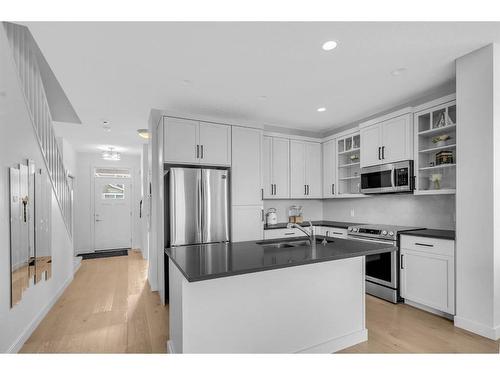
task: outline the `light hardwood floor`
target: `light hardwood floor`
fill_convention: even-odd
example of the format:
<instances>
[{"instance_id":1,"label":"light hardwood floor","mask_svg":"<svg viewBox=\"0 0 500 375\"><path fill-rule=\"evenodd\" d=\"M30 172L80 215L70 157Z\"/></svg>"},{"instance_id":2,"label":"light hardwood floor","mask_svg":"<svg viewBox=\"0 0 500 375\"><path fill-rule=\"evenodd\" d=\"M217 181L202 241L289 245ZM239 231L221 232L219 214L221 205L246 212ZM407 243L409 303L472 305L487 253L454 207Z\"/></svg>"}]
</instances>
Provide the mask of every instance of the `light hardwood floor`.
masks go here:
<instances>
[{"instance_id":1,"label":"light hardwood floor","mask_svg":"<svg viewBox=\"0 0 500 375\"><path fill-rule=\"evenodd\" d=\"M79 353L165 353L168 334L168 307L162 306L157 293L152 293L146 280L147 272L147 264L138 252L129 252L130 256L84 260L72 283L23 347L22 352L28 353L43 352L62 353L66 352ZM367 295L366 313L369 336L368 341L344 350L344 353L499 353L499 343L454 327L452 322L404 304L395 305Z\"/></svg>"},{"instance_id":2,"label":"light hardwood floor","mask_svg":"<svg viewBox=\"0 0 500 375\"><path fill-rule=\"evenodd\" d=\"M368 330L368 341L346 349L342 353L499 353L499 341L493 341L455 327L451 321L404 304L395 305L377 298L366 295L366 322Z\"/></svg>"},{"instance_id":3,"label":"light hardwood floor","mask_svg":"<svg viewBox=\"0 0 500 375\"><path fill-rule=\"evenodd\" d=\"M168 333L168 307L162 306L158 294L151 291L147 282L147 263L138 251L130 251L128 256L84 260L73 281L20 351L27 353L47 352L52 353L165 353Z\"/></svg>"}]
</instances>

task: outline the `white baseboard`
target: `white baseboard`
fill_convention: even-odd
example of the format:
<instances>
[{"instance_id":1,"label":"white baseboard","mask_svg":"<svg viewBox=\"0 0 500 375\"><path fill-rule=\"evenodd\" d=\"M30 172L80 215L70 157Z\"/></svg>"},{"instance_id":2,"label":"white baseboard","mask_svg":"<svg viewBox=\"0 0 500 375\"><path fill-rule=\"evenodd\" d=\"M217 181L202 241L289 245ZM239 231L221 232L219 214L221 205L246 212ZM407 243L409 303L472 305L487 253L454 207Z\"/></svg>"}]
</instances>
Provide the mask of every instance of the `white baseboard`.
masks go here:
<instances>
[{"instance_id":1,"label":"white baseboard","mask_svg":"<svg viewBox=\"0 0 500 375\"><path fill-rule=\"evenodd\" d=\"M460 316L455 316L454 321L455 326L477 334L490 339L495 340L500 339L500 326L492 327L487 326L480 323L475 322L468 319L459 317Z\"/></svg>"},{"instance_id":2,"label":"white baseboard","mask_svg":"<svg viewBox=\"0 0 500 375\"><path fill-rule=\"evenodd\" d=\"M45 306L34 318L17 339L9 348L7 351L9 353L18 353L24 344L29 338L40 323L47 314L63 293L67 287L73 279L73 275L71 275L63 284L54 296Z\"/></svg>"},{"instance_id":3,"label":"white baseboard","mask_svg":"<svg viewBox=\"0 0 500 375\"><path fill-rule=\"evenodd\" d=\"M73 270L73 274L77 274L76 273L79 269L81 265L82 257L76 257L75 255L73 263L74 267Z\"/></svg>"},{"instance_id":4,"label":"white baseboard","mask_svg":"<svg viewBox=\"0 0 500 375\"><path fill-rule=\"evenodd\" d=\"M167 343L167 353L170 354L176 354L174 350L173 345L171 340L168 340Z\"/></svg>"},{"instance_id":5,"label":"white baseboard","mask_svg":"<svg viewBox=\"0 0 500 375\"><path fill-rule=\"evenodd\" d=\"M338 338L332 339L328 341L300 351L297 353L334 353L344 349L368 340L368 329L363 329Z\"/></svg>"}]
</instances>

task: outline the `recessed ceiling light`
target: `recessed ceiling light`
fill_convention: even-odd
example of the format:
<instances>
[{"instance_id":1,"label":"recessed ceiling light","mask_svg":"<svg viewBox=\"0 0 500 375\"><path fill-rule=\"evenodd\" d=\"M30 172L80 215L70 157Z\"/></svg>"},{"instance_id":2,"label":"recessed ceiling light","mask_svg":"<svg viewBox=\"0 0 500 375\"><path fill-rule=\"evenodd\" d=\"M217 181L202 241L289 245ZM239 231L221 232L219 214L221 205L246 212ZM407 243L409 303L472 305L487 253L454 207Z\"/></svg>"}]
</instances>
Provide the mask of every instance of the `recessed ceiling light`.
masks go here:
<instances>
[{"instance_id":1,"label":"recessed ceiling light","mask_svg":"<svg viewBox=\"0 0 500 375\"><path fill-rule=\"evenodd\" d=\"M192 83L192 82L193 81L187 79L183 80L183 83L186 85L188 85Z\"/></svg>"},{"instance_id":2,"label":"recessed ceiling light","mask_svg":"<svg viewBox=\"0 0 500 375\"><path fill-rule=\"evenodd\" d=\"M267 98L267 96L263 95L262 95L257 98L261 100L266 100Z\"/></svg>"},{"instance_id":3,"label":"recessed ceiling light","mask_svg":"<svg viewBox=\"0 0 500 375\"><path fill-rule=\"evenodd\" d=\"M316 110L319 112L325 112L326 110L326 108L325 107L321 107Z\"/></svg>"},{"instance_id":4,"label":"recessed ceiling light","mask_svg":"<svg viewBox=\"0 0 500 375\"><path fill-rule=\"evenodd\" d=\"M109 121L105 120L102 121L102 126L104 131L109 132L111 131L111 126Z\"/></svg>"},{"instance_id":5,"label":"recessed ceiling light","mask_svg":"<svg viewBox=\"0 0 500 375\"><path fill-rule=\"evenodd\" d=\"M328 41L323 44L322 49L326 51L330 51L336 48L338 44L337 43L336 41Z\"/></svg>"},{"instance_id":6,"label":"recessed ceiling light","mask_svg":"<svg viewBox=\"0 0 500 375\"><path fill-rule=\"evenodd\" d=\"M145 139L149 139L150 137L148 129L138 129L137 131L139 136Z\"/></svg>"},{"instance_id":7,"label":"recessed ceiling light","mask_svg":"<svg viewBox=\"0 0 500 375\"><path fill-rule=\"evenodd\" d=\"M396 76L398 76L406 72L407 69L403 67L401 68L396 69L391 72L391 75Z\"/></svg>"}]
</instances>

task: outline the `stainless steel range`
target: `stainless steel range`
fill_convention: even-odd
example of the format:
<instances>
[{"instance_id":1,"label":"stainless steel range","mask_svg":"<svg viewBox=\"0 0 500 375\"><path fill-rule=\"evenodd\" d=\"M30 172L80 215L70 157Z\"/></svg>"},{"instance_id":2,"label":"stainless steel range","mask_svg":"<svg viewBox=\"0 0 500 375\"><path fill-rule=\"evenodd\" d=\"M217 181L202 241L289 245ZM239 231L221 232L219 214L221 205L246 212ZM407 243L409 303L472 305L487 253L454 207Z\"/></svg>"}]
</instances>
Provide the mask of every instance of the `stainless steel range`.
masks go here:
<instances>
[{"instance_id":1,"label":"stainless steel range","mask_svg":"<svg viewBox=\"0 0 500 375\"><path fill-rule=\"evenodd\" d=\"M391 302L396 303L400 300L399 279L399 261L400 257L399 244L399 233L425 228L396 226L392 225L356 225L348 227L348 238L363 241L368 241L388 243L399 248L397 252L366 256L366 293L382 298Z\"/></svg>"}]
</instances>

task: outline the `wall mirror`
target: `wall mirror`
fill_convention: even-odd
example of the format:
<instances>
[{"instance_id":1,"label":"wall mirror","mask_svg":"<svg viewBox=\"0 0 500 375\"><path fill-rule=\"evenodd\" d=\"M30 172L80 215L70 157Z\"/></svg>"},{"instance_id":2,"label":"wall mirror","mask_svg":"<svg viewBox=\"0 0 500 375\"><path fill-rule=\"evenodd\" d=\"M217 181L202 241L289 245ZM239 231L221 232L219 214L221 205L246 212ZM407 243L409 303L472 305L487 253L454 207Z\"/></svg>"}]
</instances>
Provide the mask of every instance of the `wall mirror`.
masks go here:
<instances>
[{"instance_id":1,"label":"wall mirror","mask_svg":"<svg viewBox=\"0 0 500 375\"><path fill-rule=\"evenodd\" d=\"M43 279L48 279L51 275L51 214L52 194L50 181L46 173L41 169L36 169L34 161L28 160L27 162L16 167L9 168L10 226L10 255L11 277L11 308L19 303L27 289Z\"/></svg>"}]
</instances>

